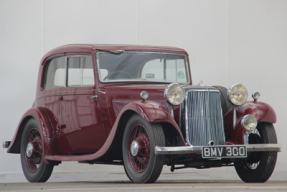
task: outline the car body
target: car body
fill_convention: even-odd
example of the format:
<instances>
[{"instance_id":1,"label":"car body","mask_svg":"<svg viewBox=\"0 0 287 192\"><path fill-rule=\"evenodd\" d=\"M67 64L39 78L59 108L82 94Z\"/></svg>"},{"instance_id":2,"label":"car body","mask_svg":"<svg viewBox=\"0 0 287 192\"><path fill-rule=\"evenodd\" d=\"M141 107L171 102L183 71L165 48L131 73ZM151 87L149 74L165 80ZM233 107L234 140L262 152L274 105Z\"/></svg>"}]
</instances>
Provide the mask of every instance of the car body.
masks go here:
<instances>
[{"instance_id":1,"label":"car body","mask_svg":"<svg viewBox=\"0 0 287 192\"><path fill-rule=\"evenodd\" d=\"M19 124L12 142L7 141L2 144L8 149L8 153L20 153L23 170L26 177L30 182L42 182L47 180L51 175L54 165L58 165L63 161L76 161L89 164L123 164L128 177L134 182L141 183L148 183L155 182L160 174L163 165L171 166L171 170L188 167L199 168L205 168L227 166L234 166L242 180L246 182L265 182L272 174L280 147L277 143L276 135L273 125L276 121L276 114L270 105L258 101L259 93L253 94L254 100L245 102L247 97L246 88L240 84L236 84L229 89L219 86L206 86L202 83L196 86L192 84L190 68L187 51L179 48L170 47L127 45L72 44L59 47L52 50L43 56L40 65L35 100L32 107L23 116ZM267 162L268 158L272 160Z\"/></svg>"}]
</instances>

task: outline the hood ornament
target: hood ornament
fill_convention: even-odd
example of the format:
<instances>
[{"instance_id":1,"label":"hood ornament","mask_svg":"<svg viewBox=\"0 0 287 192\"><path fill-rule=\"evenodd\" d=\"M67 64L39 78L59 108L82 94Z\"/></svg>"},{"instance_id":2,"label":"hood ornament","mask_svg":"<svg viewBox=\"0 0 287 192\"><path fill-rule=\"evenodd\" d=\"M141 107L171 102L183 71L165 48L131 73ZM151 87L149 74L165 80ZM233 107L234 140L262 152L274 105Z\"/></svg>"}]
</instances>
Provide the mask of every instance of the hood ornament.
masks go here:
<instances>
[{"instance_id":1,"label":"hood ornament","mask_svg":"<svg viewBox=\"0 0 287 192\"><path fill-rule=\"evenodd\" d=\"M204 81L200 81L198 84L198 86L204 86L206 85L202 82Z\"/></svg>"}]
</instances>

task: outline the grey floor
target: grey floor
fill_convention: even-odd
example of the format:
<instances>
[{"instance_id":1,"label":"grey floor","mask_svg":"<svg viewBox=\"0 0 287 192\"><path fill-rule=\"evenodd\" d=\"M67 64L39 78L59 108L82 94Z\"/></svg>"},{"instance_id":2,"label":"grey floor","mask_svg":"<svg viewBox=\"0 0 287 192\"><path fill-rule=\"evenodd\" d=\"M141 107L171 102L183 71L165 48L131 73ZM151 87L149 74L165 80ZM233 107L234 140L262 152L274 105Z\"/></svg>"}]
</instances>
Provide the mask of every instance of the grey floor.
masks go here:
<instances>
[{"instance_id":1,"label":"grey floor","mask_svg":"<svg viewBox=\"0 0 287 192\"><path fill-rule=\"evenodd\" d=\"M50 179L45 183L28 183L23 174L24 173L14 173L0 174L0 191L15 191L19 192L34 191L102 191L110 191L114 190L119 191L287 191L287 171L274 170L275 171L269 181L263 184L247 184L241 181L232 167L224 168L217 168L200 170L196 169L186 169L176 170L172 173L167 166L165 166L157 182L153 184L134 184L130 182L126 175L122 166L100 165L85 165L89 166L87 170L77 171L61 171L56 167Z\"/></svg>"}]
</instances>

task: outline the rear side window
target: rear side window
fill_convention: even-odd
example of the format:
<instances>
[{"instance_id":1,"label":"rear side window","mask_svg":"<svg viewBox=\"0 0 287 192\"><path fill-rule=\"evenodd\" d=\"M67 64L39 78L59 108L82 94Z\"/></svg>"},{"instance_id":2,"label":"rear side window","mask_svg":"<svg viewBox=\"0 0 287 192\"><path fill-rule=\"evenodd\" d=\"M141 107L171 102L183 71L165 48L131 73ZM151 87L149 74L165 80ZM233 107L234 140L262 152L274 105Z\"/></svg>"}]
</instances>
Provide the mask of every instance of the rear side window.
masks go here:
<instances>
[{"instance_id":1,"label":"rear side window","mask_svg":"<svg viewBox=\"0 0 287 192\"><path fill-rule=\"evenodd\" d=\"M57 88L64 87L65 85L65 81L66 77L65 72L66 61L66 57L60 57L52 59L46 64L44 84L43 86L44 90L56 89Z\"/></svg>"},{"instance_id":2,"label":"rear side window","mask_svg":"<svg viewBox=\"0 0 287 192\"><path fill-rule=\"evenodd\" d=\"M44 85L43 86L44 90L49 90L67 86L70 87L75 87L94 86L94 77L93 64L92 57L83 55L75 56L66 56L54 58L47 62L45 69Z\"/></svg>"},{"instance_id":3,"label":"rear side window","mask_svg":"<svg viewBox=\"0 0 287 192\"><path fill-rule=\"evenodd\" d=\"M68 57L68 65L67 86L70 87L77 87L90 86L94 86L94 77L93 66L92 57L90 56L76 56L72 57Z\"/></svg>"}]
</instances>

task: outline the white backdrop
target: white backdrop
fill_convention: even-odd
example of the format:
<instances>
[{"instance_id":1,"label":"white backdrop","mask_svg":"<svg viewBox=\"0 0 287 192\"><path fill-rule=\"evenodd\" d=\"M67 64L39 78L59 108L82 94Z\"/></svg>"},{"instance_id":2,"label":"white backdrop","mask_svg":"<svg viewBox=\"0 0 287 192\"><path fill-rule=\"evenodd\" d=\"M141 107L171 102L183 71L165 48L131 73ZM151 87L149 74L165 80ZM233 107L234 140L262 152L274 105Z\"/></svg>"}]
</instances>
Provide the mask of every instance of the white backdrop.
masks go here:
<instances>
[{"instance_id":1,"label":"white backdrop","mask_svg":"<svg viewBox=\"0 0 287 192\"><path fill-rule=\"evenodd\" d=\"M286 150L287 146L286 112L287 78L287 0L150 0L25 0L0 0L0 142L12 139L19 120L25 111L30 108L35 98L35 90L39 63L42 56L51 49L64 44L77 43L139 44L148 45L163 45L174 46L186 49L189 53L193 81L195 85L201 80L208 85L222 85L228 87L235 83L241 82L248 88L250 95L254 91L259 91L261 95L260 101L264 101L270 104L276 111L278 120L275 125L279 142L282 146L282 151L279 155L275 171L287 171L285 160L287 156ZM7 174L15 172L22 172L19 155L6 154L6 149L0 148L0 174ZM69 165L61 164L55 171L61 171L85 169L85 165L75 164Z\"/></svg>"}]
</instances>

